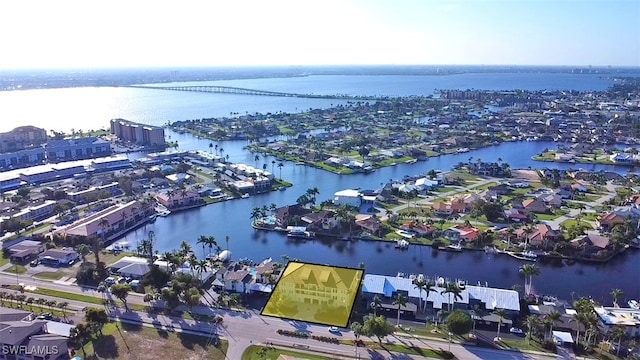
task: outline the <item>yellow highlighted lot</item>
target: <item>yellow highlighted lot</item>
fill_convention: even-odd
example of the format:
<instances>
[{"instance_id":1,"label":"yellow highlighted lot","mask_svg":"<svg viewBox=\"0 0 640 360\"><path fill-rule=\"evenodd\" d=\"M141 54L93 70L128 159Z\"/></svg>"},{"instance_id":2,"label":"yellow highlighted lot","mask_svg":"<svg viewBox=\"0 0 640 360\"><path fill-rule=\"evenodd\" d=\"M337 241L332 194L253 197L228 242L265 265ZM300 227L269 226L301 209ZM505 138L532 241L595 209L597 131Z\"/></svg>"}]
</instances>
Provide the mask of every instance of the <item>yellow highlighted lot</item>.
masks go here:
<instances>
[{"instance_id":1,"label":"yellow highlighted lot","mask_svg":"<svg viewBox=\"0 0 640 360\"><path fill-rule=\"evenodd\" d=\"M263 315L342 327L346 327L363 277L363 270L359 269L321 265L297 262L289 262L273 291L267 303L262 312Z\"/></svg>"}]
</instances>

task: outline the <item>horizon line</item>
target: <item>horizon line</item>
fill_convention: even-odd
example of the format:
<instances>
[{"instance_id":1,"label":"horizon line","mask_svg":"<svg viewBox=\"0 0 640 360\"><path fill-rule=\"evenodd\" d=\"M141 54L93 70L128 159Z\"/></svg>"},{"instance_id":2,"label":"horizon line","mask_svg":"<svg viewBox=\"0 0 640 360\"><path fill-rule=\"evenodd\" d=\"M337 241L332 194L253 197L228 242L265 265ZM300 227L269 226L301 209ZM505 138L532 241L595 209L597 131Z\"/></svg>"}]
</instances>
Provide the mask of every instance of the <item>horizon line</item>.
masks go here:
<instances>
[{"instance_id":1,"label":"horizon line","mask_svg":"<svg viewBox=\"0 0 640 360\"><path fill-rule=\"evenodd\" d=\"M371 68L376 67L397 68L420 67L437 67L450 68L459 67L480 68L484 67L489 68L510 67L515 68L578 68L601 69L640 69L640 64L634 65L590 65L568 64L562 65L540 64L307 64L251 65L245 64L243 65L142 65L120 66L104 66L100 65L92 66L58 67L14 67L0 68L0 70L17 71L84 70L124 70L161 69L213 69L217 68L221 69L262 68L306 68L367 67Z\"/></svg>"}]
</instances>

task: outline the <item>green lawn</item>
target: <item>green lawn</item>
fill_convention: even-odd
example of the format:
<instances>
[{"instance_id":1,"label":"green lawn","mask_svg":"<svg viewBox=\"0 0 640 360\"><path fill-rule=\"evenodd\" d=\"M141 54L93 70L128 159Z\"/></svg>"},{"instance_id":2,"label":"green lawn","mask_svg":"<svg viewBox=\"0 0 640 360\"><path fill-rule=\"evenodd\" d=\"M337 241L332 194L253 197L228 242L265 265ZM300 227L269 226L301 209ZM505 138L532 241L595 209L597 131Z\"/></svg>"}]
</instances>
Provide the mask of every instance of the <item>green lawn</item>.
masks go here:
<instances>
[{"instance_id":1,"label":"green lawn","mask_svg":"<svg viewBox=\"0 0 640 360\"><path fill-rule=\"evenodd\" d=\"M329 171L338 174L351 174L354 172L346 167L342 167L338 168L330 166L321 161L317 162L314 162L313 165L321 169Z\"/></svg>"},{"instance_id":2,"label":"green lawn","mask_svg":"<svg viewBox=\"0 0 640 360\"><path fill-rule=\"evenodd\" d=\"M445 193L457 190L457 189L453 187L449 187L445 186L446 187L440 187L436 189L436 192L443 193Z\"/></svg>"},{"instance_id":3,"label":"green lawn","mask_svg":"<svg viewBox=\"0 0 640 360\"><path fill-rule=\"evenodd\" d=\"M530 342L525 338L520 339L502 339L501 344L502 348L512 349L516 349L526 351L530 351L551 352L550 350L544 349L540 343L534 340Z\"/></svg>"},{"instance_id":4,"label":"green lawn","mask_svg":"<svg viewBox=\"0 0 640 360\"><path fill-rule=\"evenodd\" d=\"M473 190L485 190L489 188L497 185L497 183L495 182L491 182L486 184L473 188L475 189Z\"/></svg>"},{"instance_id":5,"label":"green lawn","mask_svg":"<svg viewBox=\"0 0 640 360\"><path fill-rule=\"evenodd\" d=\"M4 251L2 251L0 257L0 266L2 266L10 262L10 258L9 257L5 257L5 255Z\"/></svg>"},{"instance_id":6,"label":"green lawn","mask_svg":"<svg viewBox=\"0 0 640 360\"><path fill-rule=\"evenodd\" d=\"M41 306L37 304L29 304L23 303L21 309L30 311L38 314L43 313L51 313L52 315L60 317L60 318L72 316L73 312L68 311L66 312L56 309L52 309L45 305ZM18 308L19 305L17 301L8 300L4 300L1 305L5 307L14 308ZM36 296L32 298L37 299Z\"/></svg>"},{"instance_id":7,"label":"green lawn","mask_svg":"<svg viewBox=\"0 0 640 360\"><path fill-rule=\"evenodd\" d=\"M5 272L12 274L17 274L21 275L25 273L26 273L27 269L22 265L21 265L15 264L17 265L13 265L5 270Z\"/></svg>"},{"instance_id":8,"label":"green lawn","mask_svg":"<svg viewBox=\"0 0 640 360\"><path fill-rule=\"evenodd\" d=\"M551 214L536 214L536 219L541 220L554 220L568 213L568 211L564 210L556 210L555 213Z\"/></svg>"},{"instance_id":9,"label":"green lawn","mask_svg":"<svg viewBox=\"0 0 640 360\"><path fill-rule=\"evenodd\" d=\"M121 323L112 322L105 325L102 332L102 336L98 336L84 344L83 349L78 349L77 353L85 359L150 359L205 359L221 360L225 359L228 346L228 341L220 339L218 346L213 345L208 337L180 333L168 332L164 330Z\"/></svg>"},{"instance_id":10,"label":"green lawn","mask_svg":"<svg viewBox=\"0 0 640 360\"><path fill-rule=\"evenodd\" d=\"M54 271L56 272L40 272L33 275L33 277L40 278L38 279L53 280L59 280L65 274L59 271Z\"/></svg>"},{"instance_id":11,"label":"green lawn","mask_svg":"<svg viewBox=\"0 0 640 360\"><path fill-rule=\"evenodd\" d=\"M334 358L319 355L304 353L297 352L283 349L267 347L253 345L248 347L242 355L242 360L276 360L280 355L284 355L296 358L312 360L326 360Z\"/></svg>"},{"instance_id":12,"label":"green lawn","mask_svg":"<svg viewBox=\"0 0 640 360\"><path fill-rule=\"evenodd\" d=\"M43 295L59 298L84 302L94 304L102 305L102 299L99 297L95 297L88 295L78 294L60 291L49 289L42 288L38 288L33 291L25 290L25 292L33 293ZM136 311L146 311L147 307L148 306L136 304L128 304L129 309ZM116 303L119 307L123 306L121 302L117 301Z\"/></svg>"}]
</instances>

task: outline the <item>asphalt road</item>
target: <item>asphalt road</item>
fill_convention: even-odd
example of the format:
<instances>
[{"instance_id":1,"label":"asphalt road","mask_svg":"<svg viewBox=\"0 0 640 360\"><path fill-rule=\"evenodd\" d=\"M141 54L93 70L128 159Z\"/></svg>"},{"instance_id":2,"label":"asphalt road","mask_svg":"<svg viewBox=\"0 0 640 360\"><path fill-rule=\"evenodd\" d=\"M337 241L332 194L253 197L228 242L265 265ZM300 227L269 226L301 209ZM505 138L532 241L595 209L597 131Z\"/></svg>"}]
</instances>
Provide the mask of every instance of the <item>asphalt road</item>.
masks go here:
<instances>
[{"instance_id":1,"label":"asphalt road","mask_svg":"<svg viewBox=\"0 0 640 360\"><path fill-rule=\"evenodd\" d=\"M315 335L336 336L342 339L354 339L352 332L347 329L342 330L339 335L330 333L328 327L300 322L262 316L252 310L243 312L199 306L194 308L194 312L204 315L221 315L224 320L220 325L145 312L124 311L120 308L110 309L110 316L114 319L178 331L189 331L205 334L216 334L229 341L228 359L239 359L245 348L250 345L271 343L278 345L296 348L307 351L326 352L345 357L356 357L356 348L352 346L324 343L310 339L299 339L278 335L276 331L280 329L305 332ZM390 344L401 344L438 349L451 349L458 359L470 360L483 359L547 359L552 357L547 356L453 344L444 341L399 335L388 337L385 341ZM61 285L39 280L24 278L23 284L100 297L94 289L82 288L75 285ZM418 359L422 357L391 353L362 348L357 350L361 358L398 359ZM97 306L93 304L70 300L70 310L75 310L81 317L81 309L87 306ZM0 274L0 284L15 284L15 276ZM144 304L141 296L132 295L128 298L130 303ZM34 295L43 298L53 298L48 296Z\"/></svg>"}]
</instances>

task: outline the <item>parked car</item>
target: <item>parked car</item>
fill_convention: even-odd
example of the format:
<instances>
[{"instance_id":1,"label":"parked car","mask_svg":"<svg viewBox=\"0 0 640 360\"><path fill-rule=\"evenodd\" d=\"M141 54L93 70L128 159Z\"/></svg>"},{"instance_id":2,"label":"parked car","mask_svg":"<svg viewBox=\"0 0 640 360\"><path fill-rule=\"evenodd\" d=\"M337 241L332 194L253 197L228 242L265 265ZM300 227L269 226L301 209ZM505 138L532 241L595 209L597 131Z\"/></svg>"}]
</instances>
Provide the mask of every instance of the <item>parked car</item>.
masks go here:
<instances>
[{"instance_id":1,"label":"parked car","mask_svg":"<svg viewBox=\"0 0 640 360\"><path fill-rule=\"evenodd\" d=\"M105 284L107 284L109 286L114 285L116 283L116 279L113 277L109 277L105 279Z\"/></svg>"},{"instance_id":2,"label":"parked car","mask_svg":"<svg viewBox=\"0 0 640 360\"><path fill-rule=\"evenodd\" d=\"M510 329L510 333L518 335L524 335L524 333L522 329L515 327L511 327Z\"/></svg>"},{"instance_id":3,"label":"parked car","mask_svg":"<svg viewBox=\"0 0 640 360\"><path fill-rule=\"evenodd\" d=\"M36 259L32 261L31 260L30 265L31 267L35 267L39 265L40 261L39 263L39 259Z\"/></svg>"},{"instance_id":4,"label":"parked car","mask_svg":"<svg viewBox=\"0 0 640 360\"><path fill-rule=\"evenodd\" d=\"M332 326L328 328L328 331L331 333L340 333L340 329L334 326Z\"/></svg>"}]
</instances>

